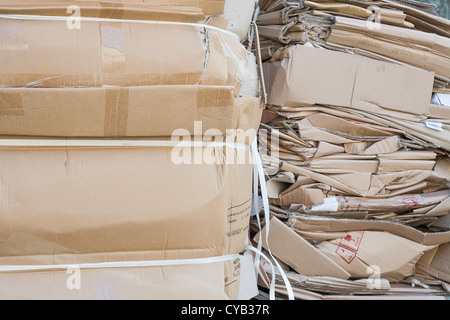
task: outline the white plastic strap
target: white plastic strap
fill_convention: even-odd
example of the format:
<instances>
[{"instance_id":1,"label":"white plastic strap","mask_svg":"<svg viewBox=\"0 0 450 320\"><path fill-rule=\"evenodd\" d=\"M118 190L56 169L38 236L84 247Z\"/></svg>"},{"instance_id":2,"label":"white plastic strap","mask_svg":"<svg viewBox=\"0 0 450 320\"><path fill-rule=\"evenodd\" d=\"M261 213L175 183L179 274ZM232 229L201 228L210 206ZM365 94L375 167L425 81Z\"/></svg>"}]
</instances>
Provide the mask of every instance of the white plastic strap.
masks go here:
<instances>
[{"instance_id":1,"label":"white plastic strap","mask_svg":"<svg viewBox=\"0 0 450 320\"><path fill-rule=\"evenodd\" d=\"M96 269L117 268L140 267L153 267L168 266L191 265L204 264L227 261L240 258L240 254L233 254L231 255L227 255L215 257L192 259L166 260L142 261L111 262L101 263L79 264L43 265L13 265L9 266L5 265L0 266L0 272L36 271L55 270L59 270L68 269L76 267L80 269Z\"/></svg>"},{"instance_id":2,"label":"white plastic strap","mask_svg":"<svg viewBox=\"0 0 450 320\"><path fill-rule=\"evenodd\" d=\"M224 142L185 141L172 141L150 140L55 140L11 139L0 139L0 147L113 147L189 147L228 147L236 149L243 149L250 150L249 146L244 144Z\"/></svg>"},{"instance_id":3,"label":"white plastic strap","mask_svg":"<svg viewBox=\"0 0 450 320\"><path fill-rule=\"evenodd\" d=\"M277 266L285 284L288 294L289 300L294 300L294 294L288 278L275 257L272 255L268 238L270 229L270 214L268 196L266 183L261 159L258 152L256 139L252 144L252 150L253 158L255 161L254 165L257 166L262 198L263 198L263 203L265 223L265 238L267 246L267 250L273 260ZM275 274L273 272L270 292L271 290L271 298L274 297ZM262 243L262 235L261 233L259 243Z\"/></svg>"}]
</instances>

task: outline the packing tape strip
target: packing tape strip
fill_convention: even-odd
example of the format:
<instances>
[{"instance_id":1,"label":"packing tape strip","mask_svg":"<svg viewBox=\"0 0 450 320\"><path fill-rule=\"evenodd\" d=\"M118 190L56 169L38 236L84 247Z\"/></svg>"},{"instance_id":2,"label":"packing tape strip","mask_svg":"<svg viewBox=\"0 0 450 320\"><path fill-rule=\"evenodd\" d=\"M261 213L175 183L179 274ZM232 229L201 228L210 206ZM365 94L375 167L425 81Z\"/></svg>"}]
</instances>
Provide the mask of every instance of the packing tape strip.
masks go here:
<instances>
[{"instance_id":1,"label":"packing tape strip","mask_svg":"<svg viewBox=\"0 0 450 320\"><path fill-rule=\"evenodd\" d=\"M120 2L108 2L102 1L100 2L101 8L101 12L100 10L99 16L100 18L121 19L123 18L125 10L124 9L124 3Z\"/></svg>"},{"instance_id":2,"label":"packing tape strip","mask_svg":"<svg viewBox=\"0 0 450 320\"><path fill-rule=\"evenodd\" d=\"M125 73L126 69L125 41L124 36L124 31L121 23L108 24L107 22L101 22L100 25L101 53L101 60L102 73L106 75L109 74Z\"/></svg>"},{"instance_id":3,"label":"packing tape strip","mask_svg":"<svg viewBox=\"0 0 450 320\"><path fill-rule=\"evenodd\" d=\"M45 265L4 265L0 266L0 272L10 272L33 271L65 270L76 267L80 269L96 269L138 267L151 267L172 266L189 265L204 264L228 261L240 258L240 254L232 254L230 255L192 259L165 260L143 261L106 262L102 263L78 264Z\"/></svg>"},{"instance_id":4,"label":"packing tape strip","mask_svg":"<svg viewBox=\"0 0 450 320\"><path fill-rule=\"evenodd\" d=\"M5 91L0 92L0 116L24 116L25 114L22 101L23 97L21 93L13 92L14 91L9 92L8 90L3 90Z\"/></svg>"},{"instance_id":5,"label":"packing tape strip","mask_svg":"<svg viewBox=\"0 0 450 320\"><path fill-rule=\"evenodd\" d=\"M123 137L127 135L128 124L128 120L129 100L130 92L128 88L113 88L115 89L106 88L105 116L104 121L104 135L107 137Z\"/></svg>"},{"instance_id":6,"label":"packing tape strip","mask_svg":"<svg viewBox=\"0 0 450 320\"><path fill-rule=\"evenodd\" d=\"M236 143L218 142L188 141L161 141L117 140L30 140L0 139L0 147L101 147L196 147L222 147L241 148L252 151L254 178L253 176L254 190L254 194L258 192L258 185L261 189L266 229L266 243L269 244L268 235L269 237L270 214L267 189L265 181L264 172L261 159L258 152L257 139L252 142L250 146ZM266 249L277 266L285 284L288 294L289 300L294 300L294 294L288 278L275 257L271 253L270 246ZM262 252L262 245L258 244L258 248L251 247L252 251L256 252L255 263L255 271L257 279L259 272L259 260L261 256L270 261ZM162 265L187 264L188 260L171 260L169 261L155 261L156 264L163 263ZM271 300L275 300L275 275L273 272L270 288L270 296ZM219 261L231 256L225 256L214 258L194 260L191 261L202 263L209 263L205 261ZM26 268L31 268L28 266L0 266L0 272L6 268ZM31 266L33 268L51 268L56 266ZM259 214L257 214L258 223L261 231ZM151 266L152 261L144 262ZM37 269L28 269L32 271Z\"/></svg>"}]
</instances>

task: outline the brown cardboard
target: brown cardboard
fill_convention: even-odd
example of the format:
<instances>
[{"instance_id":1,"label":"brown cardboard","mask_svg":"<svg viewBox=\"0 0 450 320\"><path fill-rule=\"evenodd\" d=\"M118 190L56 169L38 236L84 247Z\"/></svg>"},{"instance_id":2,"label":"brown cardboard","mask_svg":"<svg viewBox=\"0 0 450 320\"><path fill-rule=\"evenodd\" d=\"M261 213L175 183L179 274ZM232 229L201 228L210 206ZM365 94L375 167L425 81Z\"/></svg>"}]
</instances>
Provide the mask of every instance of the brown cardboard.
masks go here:
<instances>
[{"instance_id":1,"label":"brown cardboard","mask_svg":"<svg viewBox=\"0 0 450 320\"><path fill-rule=\"evenodd\" d=\"M0 88L0 135L23 136L80 137L133 137L170 136L177 130L184 130L194 135L216 132L225 137L227 130L253 130L256 134L263 109L259 98L250 97L234 98L233 87L199 86L146 86L119 88Z\"/></svg>"},{"instance_id":2,"label":"brown cardboard","mask_svg":"<svg viewBox=\"0 0 450 320\"><path fill-rule=\"evenodd\" d=\"M74 147L62 148L31 147L13 148L4 147L0 155L0 166L2 174L0 181L0 231L2 235L0 243L0 257L40 255L83 254L103 252L158 251L163 255L160 259L178 259L183 256L199 258L242 252L245 246L252 201L252 166L248 161L234 164L223 163L224 154L238 157L244 150L216 148L165 147L123 148ZM218 164L207 164L207 155L214 155L219 160ZM249 158L247 150L244 154Z\"/></svg>"},{"instance_id":3,"label":"brown cardboard","mask_svg":"<svg viewBox=\"0 0 450 320\"><path fill-rule=\"evenodd\" d=\"M423 256L419 261L417 265L417 271L422 272L440 280L450 283L450 243L446 243L441 245L435 250L431 251Z\"/></svg>"},{"instance_id":4,"label":"brown cardboard","mask_svg":"<svg viewBox=\"0 0 450 320\"><path fill-rule=\"evenodd\" d=\"M413 287L408 283L389 283L386 279L374 278L376 277L353 280L345 280L328 277L305 277L296 273L285 270L286 275L290 281L295 300L296 299L303 300L361 300L400 300L445 300L446 291L434 288L422 288L418 286ZM280 273L274 269L276 278L275 291L279 299L287 299L288 292ZM265 288L270 289L270 278L272 275L272 269L267 265L260 267L260 285ZM345 290L347 294L343 292Z\"/></svg>"},{"instance_id":5,"label":"brown cardboard","mask_svg":"<svg viewBox=\"0 0 450 320\"><path fill-rule=\"evenodd\" d=\"M426 115L430 117L430 118L447 119L449 119L450 117L450 108L446 106L431 104L429 110L429 114Z\"/></svg>"},{"instance_id":6,"label":"brown cardboard","mask_svg":"<svg viewBox=\"0 0 450 320\"><path fill-rule=\"evenodd\" d=\"M114 11L116 16L123 18L128 18L129 11L135 10L143 11L152 7L169 8L169 11L178 11L199 9L207 15L219 15L223 13L225 0L132 0L123 0L119 2L107 2L96 0L47 0L44 2L37 0L16 0L13 4L9 1L2 0L0 3L0 13L13 14L41 14L61 15L63 16L67 14L67 8L72 5L76 5L80 7L83 16L98 17L106 17L111 18L111 11ZM96 8L96 15L85 15L90 13L85 13L85 8Z\"/></svg>"},{"instance_id":7,"label":"brown cardboard","mask_svg":"<svg viewBox=\"0 0 450 320\"><path fill-rule=\"evenodd\" d=\"M112 3L108 6L101 2L77 1L71 3L63 4L63 3L29 4L12 4L0 3L0 14L30 15L49 16L58 16L65 17L75 23L73 19L77 17L90 18L100 18L130 20L169 21L174 22L199 23L207 17L201 8L184 6L182 7L168 6L146 5L139 4L131 5L125 5L121 3Z\"/></svg>"},{"instance_id":8,"label":"brown cardboard","mask_svg":"<svg viewBox=\"0 0 450 320\"><path fill-rule=\"evenodd\" d=\"M264 63L266 86L268 93L268 103L273 105L294 107L302 104L322 104L360 109L369 112L377 112L385 109L421 115L428 112L433 84L434 74L424 70L396 65L359 56L318 48L296 45L288 48L288 57L279 62Z\"/></svg>"},{"instance_id":9,"label":"brown cardboard","mask_svg":"<svg viewBox=\"0 0 450 320\"><path fill-rule=\"evenodd\" d=\"M349 279L349 274L316 249L309 243L298 235L290 228L274 216L270 222L268 244L266 240L266 228L263 228L261 232L255 237L255 241L261 241L264 248L271 251L275 257L290 266L297 272L303 275L310 276L314 276L327 275L342 279Z\"/></svg>"},{"instance_id":10,"label":"brown cardboard","mask_svg":"<svg viewBox=\"0 0 450 320\"><path fill-rule=\"evenodd\" d=\"M92 269L84 268L82 264L73 264L53 270L46 270L14 272L0 271L0 278L3 284L0 290L0 297L4 300L128 300L178 300L182 299L203 300L231 300L250 299L257 295L255 276L247 273L253 269L253 262L245 255L241 255L237 258L226 261L197 264L172 265L156 267L142 266L133 266L133 262L144 263L151 260L151 253L145 252L131 252L118 255L111 265L118 262L125 263L124 267L116 268L106 267L99 267ZM98 253L87 258L88 263L100 263L107 264L111 257L106 253ZM25 261L20 257L10 259L9 263L19 265ZM249 280L243 276L250 276Z\"/></svg>"},{"instance_id":11,"label":"brown cardboard","mask_svg":"<svg viewBox=\"0 0 450 320\"><path fill-rule=\"evenodd\" d=\"M336 212L366 211L370 213L396 212L401 213L420 208L427 208L429 209L422 213L427 216L440 216L448 212L450 201L450 192L434 192L418 194L405 194L384 198L369 198L361 197L339 196L332 198L336 205ZM299 204L302 203L306 205L306 203L300 202L290 202Z\"/></svg>"},{"instance_id":12,"label":"brown cardboard","mask_svg":"<svg viewBox=\"0 0 450 320\"><path fill-rule=\"evenodd\" d=\"M292 187L288 188L280 193L279 198L271 199L271 203L278 205L282 207L288 207L292 204L303 204L309 207L310 206L321 204L323 203L324 197L322 190L314 188L308 188L308 186L299 186L293 185Z\"/></svg>"},{"instance_id":13,"label":"brown cardboard","mask_svg":"<svg viewBox=\"0 0 450 320\"><path fill-rule=\"evenodd\" d=\"M366 160L336 160L318 159L314 159L309 163L308 168L312 171L327 174L338 174L361 173L376 173L378 166L378 161Z\"/></svg>"},{"instance_id":14,"label":"brown cardboard","mask_svg":"<svg viewBox=\"0 0 450 320\"><path fill-rule=\"evenodd\" d=\"M435 161L419 160L399 160L383 159L379 159L378 173L395 172L405 171L412 170L433 170L435 163Z\"/></svg>"},{"instance_id":15,"label":"brown cardboard","mask_svg":"<svg viewBox=\"0 0 450 320\"><path fill-rule=\"evenodd\" d=\"M337 17L337 22L328 40L330 44L337 44L362 49L426 70L433 72L446 78L450 77L449 59L448 55L450 51L450 40L446 37L441 36L431 33L383 24L382 28L369 28L366 21L342 17Z\"/></svg>"},{"instance_id":16,"label":"brown cardboard","mask_svg":"<svg viewBox=\"0 0 450 320\"><path fill-rule=\"evenodd\" d=\"M375 274L392 282L398 282L414 274L414 268L417 262L424 253L434 248L434 246L425 246L415 242L387 232L377 231L357 231L353 232L348 232L346 236L342 238L328 241L323 241L314 246L331 259L345 270L350 273L353 278L365 278Z\"/></svg>"},{"instance_id":17,"label":"brown cardboard","mask_svg":"<svg viewBox=\"0 0 450 320\"><path fill-rule=\"evenodd\" d=\"M23 17L14 19L1 16L0 23L4 32L0 33L0 60L9 62L0 65L0 87L83 87L167 85L217 85L234 87L236 96L243 82L252 77L247 67L248 53L235 34L211 26L179 23L141 21L103 20L83 20L81 29L68 29L65 19L54 17Z\"/></svg>"},{"instance_id":18,"label":"brown cardboard","mask_svg":"<svg viewBox=\"0 0 450 320\"><path fill-rule=\"evenodd\" d=\"M344 119L344 118L331 115L324 113L317 113L309 116L305 119L299 121L299 124L306 124L316 127L324 129L328 129L342 133L357 136L388 136L392 135L392 134L384 130L367 126L367 125Z\"/></svg>"},{"instance_id":19,"label":"brown cardboard","mask_svg":"<svg viewBox=\"0 0 450 320\"><path fill-rule=\"evenodd\" d=\"M426 246L432 246L442 244L450 241L450 232L424 232L418 229L395 222L379 220L338 219L325 217L298 215L289 218L288 225L295 230L307 230L327 232L340 232L363 231L381 231L388 232L413 241Z\"/></svg>"}]
</instances>

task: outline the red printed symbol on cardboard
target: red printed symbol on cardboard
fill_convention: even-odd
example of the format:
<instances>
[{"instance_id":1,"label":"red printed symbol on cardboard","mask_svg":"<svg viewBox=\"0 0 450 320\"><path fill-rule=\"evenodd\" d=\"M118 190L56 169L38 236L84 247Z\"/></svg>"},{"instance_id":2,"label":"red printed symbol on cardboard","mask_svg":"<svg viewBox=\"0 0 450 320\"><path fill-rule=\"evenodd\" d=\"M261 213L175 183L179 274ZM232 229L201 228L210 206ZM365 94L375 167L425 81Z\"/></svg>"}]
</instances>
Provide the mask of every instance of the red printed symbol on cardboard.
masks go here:
<instances>
[{"instance_id":1,"label":"red printed symbol on cardboard","mask_svg":"<svg viewBox=\"0 0 450 320\"><path fill-rule=\"evenodd\" d=\"M424 204L424 202L423 198L419 195L406 195L402 197L402 202L405 208L406 207L415 207L419 205Z\"/></svg>"},{"instance_id":2,"label":"red printed symbol on cardboard","mask_svg":"<svg viewBox=\"0 0 450 320\"><path fill-rule=\"evenodd\" d=\"M337 248L335 253L339 255L346 263L350 264L356 256L359 249L360 244L364 234L364 232L352 232L347 234L345 238L341 239L341 240L338 247Z\"/></svg>"}]
</instances>

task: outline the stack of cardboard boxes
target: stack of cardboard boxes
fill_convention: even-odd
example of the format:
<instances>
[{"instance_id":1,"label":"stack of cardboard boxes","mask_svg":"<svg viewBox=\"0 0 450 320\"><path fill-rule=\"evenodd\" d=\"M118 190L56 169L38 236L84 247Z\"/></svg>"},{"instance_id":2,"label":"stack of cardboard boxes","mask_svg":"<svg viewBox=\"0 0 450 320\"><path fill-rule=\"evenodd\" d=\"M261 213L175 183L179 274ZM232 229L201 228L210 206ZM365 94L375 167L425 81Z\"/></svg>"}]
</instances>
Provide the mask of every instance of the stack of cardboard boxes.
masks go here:
<instances>
[{"instance_id":1,"label":"stack of cardboard boxes","mask_svg":"<svg viewBox=\"0 0 450 320\"><path fill-rule=\"evenodd\" d=\"M7 299L249 299L258 294L251 255L246 253L253 192L250 147L261 119L262 107L254 57L244 45L248 29L240 35L227 29L226 16L234 12L231 4L225 1L153 1L148 5L140 0L109 4L99 1L27 1L0 4L0 136L0 298ZM68 18L66 8L75 2L82 15ZM253 17L254 1L245 13L245 17ZM244 140L236 139L236 132L247 132Z\"/></svg>"},{"instance_id":2,"label":"stack of cardboard boxes","mask_svg":"<svg viewBox=\"0 0 450 320\"><path fill-rule=\"evenodd\" d=\"M267 92L267 108L264 113L259 139L267 176L267 193L271 206L272 219L267 243L259 232L253 240L260 242L284 263L298 299L442 298L449 295L450 237L449 224L450 200L449 141L450 105L444 102L448 97L450 46L448 34L450 22L428 12L393 1L378 1L377 19L371 20L370 2L344 1L313 2L261 1L260 29L278 30L277 36L262 35L261 41L265 88ZM293 27L313 21L303 32L304 38L295 37ZM272 272L264 266L260 282L267 286L266 275ZM277 288L280 295L287 294L281 281ZM264 228L254 223L255 231L264 233ZM312 31L324 36L313 38ZM277 21L268 17L286 17Z\"/></svg>"}]
</instances>

